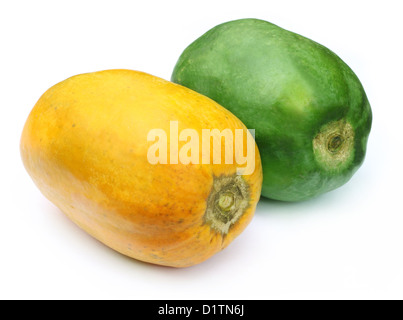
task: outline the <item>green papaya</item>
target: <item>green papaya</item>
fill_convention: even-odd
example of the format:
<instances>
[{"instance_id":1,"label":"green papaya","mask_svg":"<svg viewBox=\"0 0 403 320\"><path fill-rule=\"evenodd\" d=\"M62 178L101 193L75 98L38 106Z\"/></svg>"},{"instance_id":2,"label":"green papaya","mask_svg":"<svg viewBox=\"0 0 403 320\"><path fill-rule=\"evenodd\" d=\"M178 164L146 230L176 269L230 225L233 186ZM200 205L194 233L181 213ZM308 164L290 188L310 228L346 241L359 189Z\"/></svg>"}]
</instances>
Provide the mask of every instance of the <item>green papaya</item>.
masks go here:
<instances>
[{"instance_id":1,"label":"green papaya","mask_svg":"<svg viewBox=\"0 0 403 320\"><path fill-rule=\"evenodd\" d=\"M187 47L179 58L172 75L172 81L185 86L209 97L228 109L244 122L249 129L254 129L262 160L264 177L262 195L269 198L286 201L298 201L308 199L342 186L350 179L363 162L372 120L371 108L363 87L356 75L335 53L323 46L298 34L286 30L266 21L255 19L241 19L218 25L203 35Z\"/></svg>"}]
</instances>

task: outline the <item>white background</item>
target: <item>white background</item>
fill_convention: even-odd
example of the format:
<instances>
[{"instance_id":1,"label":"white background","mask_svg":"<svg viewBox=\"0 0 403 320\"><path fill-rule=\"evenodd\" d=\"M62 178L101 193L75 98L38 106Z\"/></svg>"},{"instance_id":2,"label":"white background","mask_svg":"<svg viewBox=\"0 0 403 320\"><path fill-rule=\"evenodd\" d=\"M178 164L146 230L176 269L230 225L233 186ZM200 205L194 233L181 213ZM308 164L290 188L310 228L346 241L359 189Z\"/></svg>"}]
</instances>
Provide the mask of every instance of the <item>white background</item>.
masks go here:
<instances>
[{"instance_id":1,"label":"white background","mask_svg":"<svg viewBox=\"0 0 403 320\"><path fill-rule=\"evenodd\" d=\"M41 298L198 299L372 299L403 298L403 193L402 180L403 59L401 6L398 1L224 1L220 0L188 1L2 1L0 5L0 87L1 129L0 230L0 299ZM186 269L176 269L150 265L121 256L90 237L73 224L37 190L22 165L19 154L19 140L25 120L41 94L51 86L75 74L114 68L125 68L143 71L168 79L177 59L184 48L207 30L222 22L245 17L261 18L313 39L334 51L357 73L365 88L373 109L374 121L365 163L349 183L336 191L303 203L284 203L262 200L251 225L228 248L202 264Z\"/></svg>"}]
</instances>

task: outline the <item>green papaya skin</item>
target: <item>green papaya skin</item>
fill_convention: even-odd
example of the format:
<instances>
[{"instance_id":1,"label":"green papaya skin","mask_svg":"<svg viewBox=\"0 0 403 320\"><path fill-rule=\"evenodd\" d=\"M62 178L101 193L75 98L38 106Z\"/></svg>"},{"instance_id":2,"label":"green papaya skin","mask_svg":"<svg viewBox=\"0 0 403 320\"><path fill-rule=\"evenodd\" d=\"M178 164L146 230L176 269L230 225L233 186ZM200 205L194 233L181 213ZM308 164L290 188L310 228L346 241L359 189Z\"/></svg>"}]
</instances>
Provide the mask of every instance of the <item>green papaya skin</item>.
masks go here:
<instances>
[{"instance_id":1,"label":"green papaya skin","mask_svg":"<svg viewBox=\"0 0 403 320\"><path fill-rule=\"evenodd\" d=\"M190 45L181 55L173 71L172 81L185 86L209 97L231 111L250 129L255 129L256 139L262 159L264 176L262 195L272 199L287 201L298 201L308 199L337 188L346 183L363 163L372 120L371 108L364 90L359 80L352 70L334 53L325 47L309 39L279 27L266 21L254 19L242 19L228 22L217 26L206 33Z\"/></svg>"}]
</instances>

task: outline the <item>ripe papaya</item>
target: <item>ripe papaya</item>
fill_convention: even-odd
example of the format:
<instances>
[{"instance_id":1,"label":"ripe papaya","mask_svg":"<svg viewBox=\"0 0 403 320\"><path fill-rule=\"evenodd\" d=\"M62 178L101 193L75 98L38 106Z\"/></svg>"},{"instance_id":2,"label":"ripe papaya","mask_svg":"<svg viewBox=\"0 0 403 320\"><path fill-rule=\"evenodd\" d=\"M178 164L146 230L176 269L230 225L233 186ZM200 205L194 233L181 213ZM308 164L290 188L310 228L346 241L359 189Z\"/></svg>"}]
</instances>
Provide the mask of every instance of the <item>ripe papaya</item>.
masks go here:
<instances>
[{"instance_id":1,"label":"ripe papaya","mask_svg":"<svg viewBox=\"0 0 403 320\"><path fill-rule=\"evenodd\" d=\"M173 267L186 267L202 262L225 247L242 232L251 220L261 191L262 171L258 149L253 139L255 170L248 175L237 175L238 163L192 162L178 161L178 155L186 144L187 139L167 141L168 158L172 163L161 160L164 147L155 152L158 161L148 158L156 139L150 139L149 133L155 129L166 132L168 136L172 135L172 120L178 125L177 129L190 129L199 134L203 129L241 130L244 145L250 142L250 134L242 122L227 110L208 98L189 89L145 73L128 70L109 70L74 76L57 84L44 93L31 112L23 130L21 141L21 153L24 165L41 192L79 226L101 242L123 254L146 262ZM195 160L203 152L202 148L191 151L196 152ZM157 142L164 141L162 134Z\"/></svg>"},{"instance_id":2,"label":"ripe papaya","mask_svg":"<svg viewBox=\"0 0 403 320\"><path fill-rule=\"evenodd\" d=\"M262 159L264 177L262 195L269 198L286 201L296 201L308 199L341 186L350 179L363 162L372 120L371 108L362 85L352 70L334 53L325 47L300 35L283 29L266 21L255 19L241 19L218 25L197 39L184 50L175 67L172 76L172 81L192 89L211 98L229 110L242 120L247 127L256 130L256 139Z\"/></svg>"}]
</instances>

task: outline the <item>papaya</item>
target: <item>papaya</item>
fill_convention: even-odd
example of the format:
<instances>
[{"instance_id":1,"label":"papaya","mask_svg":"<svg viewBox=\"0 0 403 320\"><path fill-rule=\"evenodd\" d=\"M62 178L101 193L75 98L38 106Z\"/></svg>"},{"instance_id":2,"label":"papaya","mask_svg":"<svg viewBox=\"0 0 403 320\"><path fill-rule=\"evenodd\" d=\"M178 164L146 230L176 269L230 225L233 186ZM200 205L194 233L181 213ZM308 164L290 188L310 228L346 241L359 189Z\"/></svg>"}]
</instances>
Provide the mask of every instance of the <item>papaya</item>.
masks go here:
<instances>
[{"instance_id":1,"label":"papaya","mask_svg":"<svg viewBox=\"0 0 403 320\"><path fill-rule=\"evenodd\" d=\"M364 161L372 119L371 107L363 87L358 78L345 62L328 48L300 35L284 29L269 22L257 19L242 19L224 23L213 28L189 45L180 56L173 71L171 80L209 97L232 112L250 129L255 129L256 139L260 152L263 168L263 180L262 195L268 198L285 201L299 201L309 199L337 188L347 183Z\"/></svg>"},{"instance_id":2,"label":"papaya","mask_svg":"<svg viewBox=\"0 0 403 320\"><path fill-rule=\"evenodd\" d=\"M88 233L109 247L127 256L149 263L174 267L188 267L204 261L230 244L246 227L252 219L261 192L262 172L260 157L255 142L243 123L231 113L212 100L184 87L145 73L129 70L108 70L74 76L55 85L43 94L32 110L23 129L20 147L22 159L26 169L40 191L75 223ZM238 169L245 165L234 161L217 161L215 157L227 156L229 152L215 153L202 157L203 148L193 148L199 141L182 134L187 129L201 136L202 130L213 129L208 144L221 151L228 145L223 143L214 147L214 139L222 139L220 133L226 129L239 132L241 147L231 149L234 156L244 155L247 144L252 141L254 168L247 174L241 175ZM167 136L155 134L153 130L165 131Z\"/></svg>"}]
</instances>

